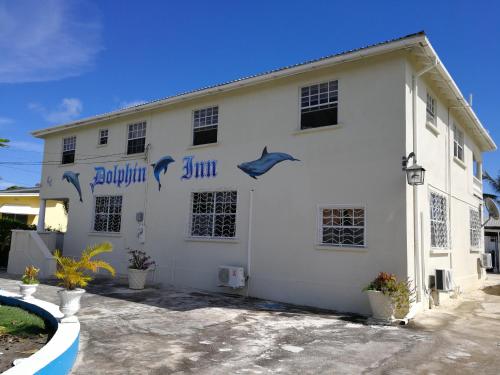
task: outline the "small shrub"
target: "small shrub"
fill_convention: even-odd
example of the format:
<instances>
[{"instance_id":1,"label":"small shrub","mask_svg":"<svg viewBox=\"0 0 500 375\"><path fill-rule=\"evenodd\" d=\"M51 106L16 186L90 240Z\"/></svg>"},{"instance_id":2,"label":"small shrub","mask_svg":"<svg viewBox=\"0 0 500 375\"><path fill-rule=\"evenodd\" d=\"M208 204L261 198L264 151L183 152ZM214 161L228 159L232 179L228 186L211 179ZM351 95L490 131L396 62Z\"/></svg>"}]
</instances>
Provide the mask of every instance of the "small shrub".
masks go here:
<instances>
[{"instance_id":1,"label":"small shrub","mask_svg":"<svg viewBox=\"0 0 500 375\"><path fill-rule=\"evenodd\" d=\"M410 280L402 281L398 281L395 275L384 272L380 272L378 276L366 287L362 290L373 290L382 292L385 295L389 296L397 311L408 311L412 302L414 302L414 292Z\"/></svg>"},{"instance_id":2,"label":"small shrub","mask_svg":"<svg viewBox=\"0 0 500 375\"><path fill-rule=\"evenodd\" d=\"M25 284L37 284L40 282L37 278L38 274L40 270L32 265L28 266L27 266L21 279L21 281Z\"/></svg>"},{"instance_id":3,"label":"small shrub","mask_svg":"<svg viewBox=\"0 0 500 375\"><path fill-rule=\"evenodd\" d=\"M129 259L129 268L132 269L142 270L146 270L150 267L156 264L155 262L151 260L151 257L147 255L144 251L136 250L132 250L127 253L129 253L131 257Z\"/></svg>"}]
</instances>

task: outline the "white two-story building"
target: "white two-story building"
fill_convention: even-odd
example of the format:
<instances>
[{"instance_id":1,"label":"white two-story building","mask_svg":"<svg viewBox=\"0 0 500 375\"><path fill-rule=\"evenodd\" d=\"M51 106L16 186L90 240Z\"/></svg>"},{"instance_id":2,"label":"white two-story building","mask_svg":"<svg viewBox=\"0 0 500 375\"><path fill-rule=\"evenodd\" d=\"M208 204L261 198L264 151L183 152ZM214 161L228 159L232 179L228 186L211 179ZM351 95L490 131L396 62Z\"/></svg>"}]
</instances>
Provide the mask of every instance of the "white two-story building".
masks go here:
<instances>
[{"instance_id":1,"label":"white two-story building","mask_svg":"<svg viewBox=\"0 0 500 375\"><path fill-rule=\"evenodd\" d=\"M361 289L383 270L415 282L419 307L427 304L430 279L437 269L451 269L454 288L468 289L478 286L484 274L477 262L483 250L481 220L482 189L481 178L481 154L497 147L463 96L423 32L140 105L33 132L45 142L41 200L69 199L69 216L63 254L77 256L85 246L103 241L112 241L115 250L106 257L122 275L127 273L128 249L143 249L156 260L155 281L225 292L229 289L219 287L218 272L221 265L243 267L248 278L244 287L234 292L256 297L346 311L369 312L369 305ZM413 152L425 172L424 184L410 187L400 161Z\"/></svg>"}]
</instances>

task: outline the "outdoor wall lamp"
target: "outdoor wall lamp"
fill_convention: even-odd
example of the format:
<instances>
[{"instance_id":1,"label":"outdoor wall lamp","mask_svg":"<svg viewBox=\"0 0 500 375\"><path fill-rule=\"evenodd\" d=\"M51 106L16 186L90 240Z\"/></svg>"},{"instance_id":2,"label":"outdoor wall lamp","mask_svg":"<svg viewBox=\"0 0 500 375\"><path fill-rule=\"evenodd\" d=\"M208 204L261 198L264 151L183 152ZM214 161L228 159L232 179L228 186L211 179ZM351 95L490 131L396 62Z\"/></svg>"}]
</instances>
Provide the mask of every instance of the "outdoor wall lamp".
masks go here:
<instances>
[{"instance_id":1,"label":"outdoor wall lamp","mask_svg":"<svg viewBox=\"0 0 500 375\"><path fill-rule=\"evenodd\" d=\"M403 156L402 159L402 169L406 172L408 184L412 186L421 185L424 183L425 169L421 166L416 163L416 156L414 152L411 152L407 157ZM410 167L407 166L410 159L414 158L413 159L413 163Z\"/></svg>"}]
</instances>

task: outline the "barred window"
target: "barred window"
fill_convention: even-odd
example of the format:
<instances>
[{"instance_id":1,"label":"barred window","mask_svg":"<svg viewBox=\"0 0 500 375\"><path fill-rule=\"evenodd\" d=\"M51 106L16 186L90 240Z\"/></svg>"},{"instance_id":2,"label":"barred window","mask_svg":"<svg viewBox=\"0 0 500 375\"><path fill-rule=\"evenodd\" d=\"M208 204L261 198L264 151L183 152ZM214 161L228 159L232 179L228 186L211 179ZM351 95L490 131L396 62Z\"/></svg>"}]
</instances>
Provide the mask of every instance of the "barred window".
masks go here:
<instances>
[{"instance_id":1,"label":"barred window","mask_svg":"<svg viewBox=\"0 0 500 375\"><path fill-rule=\"evenodd\" d=\"M447 216L448 218L447 209L447 198L443 195L439 194L435 192L430 192L430 213L431 235L431 246L435 248L448 248L448 229Z\"/></svg>"},{"instance_id":2,"label":"barred window","mask_svg":"<svg viewBox=\"0 0 500 375\"><path fill-rule=\"evenodd\" d=\"M63 139L63 146L62 159L61 163L64 164L74 163L75 158L76 140L76 136L72 136Z\"/></svg>"},{"instance_id":3,"label":"barred window","mask_svg":"<svg viewBox=\"0 0 500 375\"><path fill-rule=\"evenodd\" d=\"M365 246L365 209L358 207L329 207L320 207L320 231L319 236L320 244L343 247L361 247Z\"/></svg>"},{"instance_id":4,"label":"barred window","mask_svg":"<svg viewBox=\"0 0 500 375\"><path fill-rule=\"evenodd\" d=\"M301 129L306 129L334 125L338 124L338 80L317 84L301 88Z\"/></svg>"},{"instance_id":5,"label":"barred window","mask_svg":"<svg viewBox=\"0 0 500 375\"><path fill-rule=\"evenodd\" d=\"M143 153L145 150L146 128L146 122L139 122L141 123L130 124L128 127L128 135L127 154Z\"/></svg>"},{"instance_id":6,"label":"barred window","mask_svg":"<svg viewBox=\"0 0 500 375\"><path fill-rule=\"evenodd\" d=\"M100 129L99 132L99 137L98 144L101 145L107 145L108 141L108 129Z\"/></svg>"},{"instance_id":7,"label":"barred window","mask_svg":"<svg viewBox=\"0 0 500 375\"><path fill-rule=\"evenodd\" d=\"M193 111L193 145L197 145L208 144L217 142L218 123L219 111L218 106L211 107L197 110Z\"/></svg>"},{"instance_id":8,"label":"barred window","mask_svg":"<svg viewBox=\"0 0 500 375\"><path fill-rule=\"evenodd\" d=\"M121 228L122 200L122 196L95 196L94 221L93 230L96 232L120 232Z\"/></svg>"},{"instance_id":9,"label":"barred window","mask_svg":"<svg viewBox=\"0 0 500 375\"><path fill-rule=\"evenodd\" d=\"M426 112L426 120L432 123L435 124L436 120L436 100L428 93L427 92Z\"/></svg>"},{"instance_id":10,"label":"barred window","mask_svg":"<svg viewBox=\"0 0 500 375\"><path fill-rule=\"evenodd\" d=\"M464 161L464 134L455 124L454 129L454 156L458 158L459 160Z\"/></svg>"},{"instance_id":11,"label":"barred window","mask_svg":"<svg viewBox=\"0 0 500 375\"><path fill-rule=\"evenodd\" d=\"M470 243L471 247L476 248L480 247L481 241L481 228L480 209L473 209L471 208L469 212L470 212Z\"/></svg>"},{"instance_id":12,"label":"barred window","mask_svg":"<svg viewBox=\"0 0 500 375\"><path fill-rule=\"evenodd\" d=\"M193 237L219 238L234 238L236 234L237 191L220 191L216 192L192 192L192 204L190 230L190 235Z\"/></svg>"}]
</instances>

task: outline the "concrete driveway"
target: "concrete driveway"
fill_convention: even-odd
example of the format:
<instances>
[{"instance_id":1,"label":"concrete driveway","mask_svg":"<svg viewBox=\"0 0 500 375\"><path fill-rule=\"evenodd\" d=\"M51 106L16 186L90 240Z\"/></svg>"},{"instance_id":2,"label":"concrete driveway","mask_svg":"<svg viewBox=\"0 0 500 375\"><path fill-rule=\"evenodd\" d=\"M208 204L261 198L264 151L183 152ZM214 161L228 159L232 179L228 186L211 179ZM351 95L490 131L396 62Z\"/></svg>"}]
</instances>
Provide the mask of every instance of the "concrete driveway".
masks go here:
<instances>
[{"instance_id":1,"label":"concrete driveway","mask_svg":"<svg viewBox=\"0 0 500 375\"><path fill-rule=\"evenodd\" d=\"M169 289L147 289L143 291L130 291L123 282L101 280L88 288L79 317L82 324L81 348L73 374L275 374L345 374L378 373L390 374L467 373L499 374L500 360L496 355L500 349L500 296L481 292L464 297L456 309L449 311L434 310L419 317L414 324L404 327L372 325L360 317L303 308L267 301L218 295L191 290ZM57 303L55 286L40 285L37 297ZM16 282L1 274L0 287L12 291L17 291Z\"/></svg>"}]
</instances>

